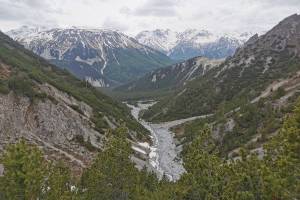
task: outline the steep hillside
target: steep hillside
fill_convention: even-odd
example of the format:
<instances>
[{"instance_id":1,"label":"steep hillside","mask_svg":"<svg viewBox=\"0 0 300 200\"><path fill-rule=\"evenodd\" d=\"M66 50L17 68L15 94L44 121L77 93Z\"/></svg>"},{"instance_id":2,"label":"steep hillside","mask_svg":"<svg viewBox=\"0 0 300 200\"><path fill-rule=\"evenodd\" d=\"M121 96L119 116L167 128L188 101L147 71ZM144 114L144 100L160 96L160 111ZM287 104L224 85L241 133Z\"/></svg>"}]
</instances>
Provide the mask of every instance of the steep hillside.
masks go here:
<instances>
[{"instance_id":1,"label":"steep hillside","mask_svg":"<svg viewBox=\"0 0 300 200\"><path fill-rule=\"evenodd\" d=\"M159 69L147 74L141 78L136 81L126 84L115 89L116 91L131 92L152 92L156 90L162 91L165 90L171 90L182 87L190 81L197 77L201 77L205 75L208 71L219 65L223 60L211 60L207 58L201 57L196 57L186 61L163 68Z\"/></svg>"},{"instance_id":2,"label":"steep hillside","mask_svg":"<svg viewBox=\"0 0 300 200\"><path fill-rule=\"evenodd\" d=\"M140 33L135 38L141 43L158 50L164 53L174 60L186 60L197 56L201 56L216 59L225 58L234 54L235 50L239 47L251 37L251 33L246 33L240 34L236 33L224 34L217 34L204 30L189 29L182 32L177 32L169 30L170 29L164 30L159 29L152 31L144 31Z\"/></svg>"},{"instance_id":3,"label":"steep hillside","mask_svg":"<svg viewBox=\"0 0 300 200\"><path fill-rule=\"evenodd\" d=\"M164 121L198 115L213 113L221 109L228 112L248 102L256 102L262 97L266 97L272 91L280 88L280 84L276 84L294 75L300 68L300 43L299 39L300 35L300 15L292 15L281 22L271 30L264 35L258 37L258 35L253 36L245 45L236 52L234 56L228 59L218 67L211 70L204 76L190 82L176 95L170 96L152 107L149 111L145 113L144 117L150 120L160 120ZM264 91L269 89L270 91Z\"/></svg>"},{"instance_id":4,"label":"steep hillside","mask_svg":"<svg viewBox=\"0 0 300 200\"><path fill-rule=\"evenodd\" d=\"M128 109L123 105L100 93L89 84L74 77L64 70L60 69L25 49L7 36L0 32L0 140L1 138L0 150L2 151L6 144L14 143L22 138L41 147L46 153L49 159L62 158L70 162L71 166L76 169L81 169L89 164L95 152L102 148L107 130L125 125L129 128L131 139L147 140L147 132L132 118Z\"/></svg>"},{"instance_id":5,"label":"steep hillside","mask_svg":"<svg viewBox=\"0 0 300 200\"><path fill-rule=\"evenodd\" d=\"M26 27L10 31L7 34L15 40L22 44L28 49L50 61L54 64L62 68L66 68L80 79L84 79L88 81L93 85L99 87L106 87L113 86L133 80L154 69L168 65L172 62L168 57L158 51L145 46L139 43L134 39L116 31L93 29L70 28L68 29L52 29L48 30Z\"/></svg>"}]
</instances>

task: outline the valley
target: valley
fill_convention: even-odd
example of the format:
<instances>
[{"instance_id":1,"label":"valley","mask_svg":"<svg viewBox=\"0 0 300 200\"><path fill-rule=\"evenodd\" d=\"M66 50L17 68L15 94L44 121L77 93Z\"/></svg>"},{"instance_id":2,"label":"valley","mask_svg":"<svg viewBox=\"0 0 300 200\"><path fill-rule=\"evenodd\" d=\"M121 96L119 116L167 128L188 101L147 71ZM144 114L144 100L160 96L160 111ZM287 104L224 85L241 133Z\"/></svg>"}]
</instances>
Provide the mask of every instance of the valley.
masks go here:
<instances>
[{"instance_id":1,"label":"valley","mask_svg":"<svg viewBox=\"0 0 300 200\"><path fill-rule=\"evenodd\" d=\"M92 27L66 26L72 19L65 18L52 27L50 19L46 28L22 19L15 24L4 23L6 33L0 32L0 199L7 200L202 200L300 200L300 14L293 14L274 24L270 22L279 19L276 13L259 24L257 20L269 12L264 11L250 20L239 17L227 21L232 9L228 4L220 11L213 6L214 11L188 16L185 26L181 24L182 17L176 12L193 11L191 7L185 7L191 0L176 2L150 0L132 7L117 5L110 1L88 2L81 6L87 15L95 7L102 5L110 13L104 22L98 12L92 14L98 17L88 21L78 11L76 15L83 20L79 23L88 24L103 21L102 25ZM48 17L63 14L72 15L70 11L77 8L52 10L49 3ZM8 4L3 0L5 9L20 6L28 1L18 1ZM210 16L209 23L204 26L201 21L205 15ZM221 12L223 26L217 19L214 12ZM248 13L253 7L244 2L248 7L239 13ZM167 26L175 19L174 31ZM35 7L42 8L45 4L33 2ZM126 25L114 20L121 16ZM253 35L249 27L261 34ZM239 27L238 31L231 30L231 26ZM15 28L18 24L28 24L19 28ZM113 8L119 13L112 16ZM273 5L265 3L263 9ZM262 27L270 27L266 33ZM0 13L0 26L3 20ZM216 27L209 32L210 26Z\"/></svg>"},{"instance_id":2,"label":"valley","mask_svg":"<svg viewBox=\"0 0 300 200\"><path fill-rule=\"evenodd\" d=\"M137 102L137 105L135 106L127 104L127 106L131 108L131 113L137 121L145 127L151 134L152 145L146 144L150 151L149 155L149 162L155 172L160 179L165 176L171 181L175 181L179 180L181 175L185 172L185 170L182 163L182 159L180 157L181 147L174 137L174 133L170 129L175 126L197 119L201 118L205 118L208 116L201 116L178 120L170 122L163 123L157 124L153 124L142 120L139 116L141 112L147 109L155 103L149 103ZM145 143L142 143L141 146L145 148Z\"/></svg>"}]
</instances>

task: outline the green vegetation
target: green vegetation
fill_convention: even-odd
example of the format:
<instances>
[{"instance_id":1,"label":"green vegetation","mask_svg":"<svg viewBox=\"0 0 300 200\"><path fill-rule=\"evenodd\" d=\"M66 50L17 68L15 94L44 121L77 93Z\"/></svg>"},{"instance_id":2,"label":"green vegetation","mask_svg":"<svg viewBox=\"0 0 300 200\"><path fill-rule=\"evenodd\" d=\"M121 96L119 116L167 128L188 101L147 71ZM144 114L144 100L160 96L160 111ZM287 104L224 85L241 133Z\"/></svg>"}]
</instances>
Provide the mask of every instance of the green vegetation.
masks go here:
<instances>
[{"instance_id":1,"label":"green vegetation","mask_svg":"<svg viewBox=\"0 0 300 200\"><path fill-rule=\"evenodd\" d=\"M296 100L299 95L295 94L283 107L275 107L270 101L273 97L261 100L257 103L253 104L246 104L240 108L241 109L226 115L220 111L215 115L209 118L196 120L192 122L188 123L183 126L184 132L179 139L184 139L182 143L187 145L198 137L198 133L206 124L210 124L215 134L216 142L219 154L222 157L227 157L229 152L240 147L246 148L250 150L261 146L269 140L272 135L276 134L280 128L283 122L284 116L291 112ZM256 140L249 142L256 137ZM230 129L229 126L233 126Z\"/></svg>"},{"instance_id":2,"label":"green vegetation","mask_svg":"<svg viewBox=\"0 0 300 200\"><path fill-rule=\"evenodd\" d=\"M86 169L79 181L74 181L70 176L69 169L60 163L54 165L44 160L41 153L36 147L28 145L24 141L8 147L1 159L5 169L4 176L0 178L0 195L6 199L68 199L135 200L158 200L163 199L168 200L196 200L200 199L219 200L266 200L273 199L280 200L300 198L300 134L300 103L296 108L293 115L286 119L278 134L264 146L265 151L263 159L259 159L254 153L250 155L244 148L240 152L241 159L226 161L219 157L217 145L211 135L211 130L206 126L193 141L186 150L184 158L184 165L187 171L177 183L170 183L164 180L158 181L153 174L149 174L144 170L138 171L128 157L133 153L125 137L127 129L123 128L116 130L111 136L107 143L104 151L100 152L90 167Z\"/></svg>"},{"instance_id":3,"label":"green vegetation","mask_svg":"<svg viewBox=\"0 0 300 200\"><path fill-rule=\"evenodd\" d=\"M220 106L223 106L224 112L228 112L238 107L250 102L257 97L271 84L278 80L287 78L293 76L299 69L299 65L300 61L298 57L291 56L287 50L282 52L271 52L267 50L262 50L259 52L252 52L252 50L245 49L245 55L236 54L233 58L229 59L218 67L210 71L205 75L189 82L182 88L174 94L169 95L152 107L142 117L149 121L166 121L219 112ZM247 67L246 66L238 64L240 61L247 58L249 52L255 54L256 60ZM274 58L268 73L262 73L267 57L266 55L271 56ZM274 96L275 99L285 94L283 88L280 88ZM223 67L233 65L235 66L222 71Z\"/></svg>"},{"instance_id":4,"label":"green vegetation","mask_svg":"<svg viewBox=\"0 0 300 200\"><path fill-rule=\"evenodd\" d=\"M91 167L84 172L80 185L83 190L81 193L84 199L103 199L107 200L132 199L146 199L146 194L158 190L158 181L153 174L146 174L146 171L139 172L129 158L133 153L130 147L130 143L127 142L125 136L127 130L123 128L116 131L107 143L104 151L99 153Z\"/></svg>"},{"instance_id":5,"label":"green vegetation","mask_svg":"<svg viewBox=\"0 0 300 200\"><path fill-rule=\"evenodd\" d=\"M155 52L145 55L141 52L135 49L115 49L114 55L109 55L112 57L110 58L117 57L118 61L113 60L108 63L109 67L106 70L107 77L112 80L114 80L123 83L136 79L142 76L146 73L152 70L170 65L173 61L169 58L163 54L159 52Z\"/></svg>"},{"instance_id":6,"label":"green vegetation","mask_svg":"<svg viewBox=\"0 0 300 200\"><path fill-rule=\"evenodd\" d=\"M126 124L127 127L132 130L137 132L140 139L145 139L147 134L146 130L129 115L129 109L125 106L98 91L90 85L85 82L78 79L73 76L65 70L62 70L48 63L48 62L28 51L5 35L0 32L0 61L10 66L11 74L7 80L1 79L0 84L0 93L8 93L8 91L13 91L17 94L26 96L33 100L37 98L48 98L53 102L53 98L45 96L45 94L41 93L38 88L38 84L47 83L72 96L78 100L86 103L92 107L94 112L93 121L96 125L96 129L101 132L104 133L109 127L103 116L115 119L120 125ZM80 112L78 109L73 106L74 109Z\"/></svg>"},{"instance_id":7,"label":"green vegetation","mask_svg":"<svg viewBox=\"0 0 300 200\"><path fill-rule=\"evenodd\" d=\"M71 200L75 194L71 192L70 186L72 185L70 174L70 170L61 163L55 165L44 160L42 152L37 147L29 145L22 141L14 145L11 145L7 148L5 154L0 158L5 168L5 175L0 178L0 196L4 199L17 200L26 199L31 200L38 199L53 200L58 199Z\"/></svg>"},{"instance_id":8,"label":"green vegetation","mask_svg":"<svg viewBox=\"0 0 300 200\"><path fill-rule=\"evenodd\" d=\"M89 168L85 170L80 180L72 178L69 168L60 162L56 163L51 163L45 160L40 150L36 147L28 144L22 141L14 145L8 146L4 154L1 158L0 163L3 163L5 170L4 176L0 178L0 198L15 200L33 200L37 199L44 200L55 200L60 199L65 200L82 199L93 200L97 199L102 200L139 199L147 199L150 194L157 192L161 184L156 178L154 174L150 174L145 171L138 171L128 157L133 153L130 147L130 143L126 139L127 128L120 128L113 133L111 132L104 151L99 152L93 163Z\"/></svg>"},{"instance_id":9,"label":"green vegetation","mask_svg":"<svg viewBox=\"0 0 300 200\"><path fill-rule=\"evenodd\" d=\"M114 99L117 99L123 101L131 101L150 100L148 99L155 100L160 100L168 96L169 95L174 94L174 91L167 89L161 89L142 92L144 91L142 91L126 92L117 90L113 90L109 88L100 88L99 90L106 94Z\"/></svg>"},{"instance_id":10,"label":"green vegetation","mask_svg":"<svg viewBox=\"0 0 300 200\"><path fill-rule=\"evenodd\" d=\"M85 141L83 136L81 135L76 135L74 139L75 141L85 147L90 151L93 152L93 151L97 151L98 149L91 144L90 138L87 139L87 141Z\"/></svg>"},{"instance_id":11,"label":"green vegetation","mask_svg":"<svg viewBox=\"0 0 300 200\"><path fill-rule=\"evenodd\" d=\"M9 92L8 84L7 84L6 80L1 80L0 78L0 94L8 94Z\"/></svg>"}]
</instances>

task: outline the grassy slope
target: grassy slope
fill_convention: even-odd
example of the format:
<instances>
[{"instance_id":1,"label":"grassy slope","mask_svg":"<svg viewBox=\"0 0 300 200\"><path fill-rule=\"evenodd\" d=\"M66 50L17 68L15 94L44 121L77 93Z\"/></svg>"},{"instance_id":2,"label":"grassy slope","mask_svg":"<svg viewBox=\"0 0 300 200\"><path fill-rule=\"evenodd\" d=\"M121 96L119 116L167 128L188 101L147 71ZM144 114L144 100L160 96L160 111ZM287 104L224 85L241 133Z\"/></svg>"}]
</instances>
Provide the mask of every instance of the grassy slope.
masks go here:
<instances>
[{"instance_id":1,"label":"grassy slope","mask_svg":"<svg viewBox=\"0 0 300 200\"><path fill-rule=\"evenodd\" d=\"M119 124L125 124L130 129L140 133L140 137L147 132L131 117L131 116L127 107L113 100L109 97L103 94L84 82L76 78L66 71L53 66L43 59L35 55L18 44L5 35L0 32L0 60L5 63L13 67L12 72L12 76L8 79L0 79L0 90L3 93L8 92L13 89L20 92L24 95L28 96L31 98L35 98L41 95L34 92L34 85L37 83L48 83L69 94L77 99L86 103L92 107L94 111L94 121L98 130L102 131L109 127L103 118L103 116L108 116L117 120Z\"/></svg>"}]
</instances>

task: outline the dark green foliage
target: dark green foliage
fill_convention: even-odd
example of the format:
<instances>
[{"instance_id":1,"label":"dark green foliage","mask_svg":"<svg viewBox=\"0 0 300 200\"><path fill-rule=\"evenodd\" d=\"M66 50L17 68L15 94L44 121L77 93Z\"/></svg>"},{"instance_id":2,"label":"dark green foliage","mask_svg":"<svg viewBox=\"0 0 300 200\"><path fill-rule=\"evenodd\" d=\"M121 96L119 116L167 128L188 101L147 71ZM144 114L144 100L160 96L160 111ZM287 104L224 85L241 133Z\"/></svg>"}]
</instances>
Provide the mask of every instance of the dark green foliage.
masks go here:
<instances>
[{"instance_id":1,"label":"dark green foliage","mask_svg":"<svg viewBox=\"0 0 300 200\"><path fill-rule=\"evenodd\" d=\"M112 59L108 64L109 66L106 70L106 75L111 79L123 83L125 83L129 81L134 80L155 69L166 66L172 63L173 61L163 54L158 52L154 52L147 55L135 49L115 49L114 55L110 55L112 57L116 56L118 58L118 62Z\"/></svg>"},{"instance_id":2,"label":"dark green foliage","mask_svg":"<svg viewBox=\"0 0 300 200\"><path fill-rule=\"evenodd\" d=\"M84 115L83 111L80 109L78 105L70 105L71 108L81 114Z\"/></svg>"},{"instance_id":3,"label":"dark green foliage","mask_svg":"<svg viewBox=\"0 0 300 200\"><path fill-rule=\"evenodd\" d=\"M0 80L0 94L8 94L10 90L9 90L7 82L4 80Z\"/></svg>"},{"instance_id":4,"label":"dark green foliage","mask_svg":"<svg viewBox=\"0 0 300 200\"><path fill-rule=\"evenodd\" d=\"M64 60L55 59L49 60L54 64L62 69L65 69L77 77L84 80L86 77L90 77L94 79L102 79L107 84L111 87L134 80L155 69L166 66L172 63L173 61L165 55L157 51L146 49L147 53L141 49L129 48L109 48L105 50L106 54L106 64L104 61L95 63L92 66L86 63L77 61L72 57L64 57ZM81 45L75 45L74 48L70 49L69 54L73 55L77 55L82 58L86 57L90 57L90 58L98 56L99 52L95 49L91 48L85 48L81 49ZM100 73L98 69L103 67L103 65L106 65L104 72L104 76Z\"/></svg>"},{"instance_id":5,"label":"dark green foliage","mask_svg":"<svg viewBox=\"0 0 300 200\"><path fill-rule=\"evenodd\" d=\"M199 133L199 137L193 141L186 151L184 159L187 172L178 183L178 189L183 196L177 199L217 199L228 199L239 200L243 199L264 200L274 199L278 200L291 199L298 199L300 188L300 155L299 157L300 147L299 127L300 121L300 105L298 105L293 116L286 120L278 135L265 145L265 154L263 159L259 159L256 155L251 155L246 151L242 149L240 152L240 159L236 161L224 161L217 156L216 145L210 136L210 130L206 128Z\"/></svg>"},{"instance_id":6,"label":"dark green foliage","mask_svg":"<svg viewBox=\"0 0 300 200\"><path fill-rule=\"evenodd\" d=\"M72 200L76 199L76 185L73 180L72 182L70 169L66 166L65 166L63 162L58 162L57 164L53 164L51 165L49 170L49 174L47 178L47 182L46 183L49 188L48 192L44 195L45 199L48 200L59 200L57 199L64 200ZM72 192L72 187L74 188Z\"/></svg>"},{"instance_id":7,"label":"dark green foliage","mask_svg":"<svg viewBox=\"0 0 300 200\"><path fill-rule=\"evenodd\" d=\"M259 52L254 53L249 50L250 55L254 54L257 59L247 67L238 64L241 60L246 59L248 55L247 52L237 53L234 57L230 58L218 67L210 71L205 75L197 78L189 82L173 94L169 95L152 107L142 116L149 121L167 121L201 115L215 113L219 111L221 105L224 105L224 112L228 112L238 107L250 102L258 96L271 84L277 80L284 79L294 75L299 69L299 58L291 55L287 50L280 52L275 52L264 49ZM267 73L263 73L266 60L269 55L273 57L272 63ZM274 98L278 98L285 94L281 87ZM244 51L246 51L249 47L245 47ZM222 70L225 66L226 70ZM233 67L227 67L233 65Z\"/></svg>"},{"instance_id":8,"label":"dark green foliage","mask_svg":"<svg viewBox=\"0 0 300 200\"><path fill-rule=\"evenodd\" d=\"M8 84L9 89L13 91L17 94L26 96L30 98L31 99L33 99L37 92L33 89L34 85L33 84L30 80L25 77L20 77L22 76L17 77L17 76L9 79Z\"/></svg>"},{"instance_id":9,"label":"dark green foliage","mask_svg":"<svg viewBox=\"0 0 300 200\"><path fill-rule=\"evenodd\" d=\"M103 133L109 126L104 120L102 116L108 116L115 119L120 125L126 124L127 127L137 132L139 137L145 139L147 134L146 130L132 118L127 107L105 95L98 91L90 85L85 82L78 79L71 75L68 71L60 69L55 66L50 64L45 60L28 51L5 35L0 32L0 60L11 67L12 74L8 80L0 80L0 93L6 93L9 91L13 91L19 95L23 95L28 97L32 100L39 98L46 98L45 94L40 93L37 86L38 83L47 83L72 96L78 100L86 103L92 107L95 114L93 117L93 121L96 125L97 130ZM55 103L58 103L50 96L46 97ZM74 107L72 108L81 113L80 110ZM101 112L101 116L97 114Z\"/></svg>"},{"instance_id":10,"label":"dark green foliage","mask_svg":"<svg viewBox=\"0 0 300 200\"><path fill-rule=\"evenodd\" d=\"M81 135L76 135L74 139L75 141L85 147L90 151L93 152L93 151L97 151L98 149L94 147L91 143L90 138L87 139L87 141L85 141L83 136Z\"/></svg>"},{"instance_id":11,"label":"dark green foliage","mask_svg":"<svg viewBox=\"0 0 300 200\"><path fill-rule=\"evenodd\" d=\"M185 185L186 189L184 195L184 199L196 200L199 199L216 199L216 200L221 198L221 193L217 191L222 191L222 187L224 186L222 168L223 168L221 159L217 156L216 147L213 140L210 135L210 131L209 128L205 128L200 134L200 136L196 139L193 142L189 147L186 153L184 158L185 166L187 172L178 183Z\"/></svg>"},{"instance_id":12,"label":"dark green foliage","mask_svg":"<svg viewBox=\"0 0 300 200\"><path fill-rule=\"evenodd\" d=\"M1 162L4 166L4 176L0 178L0 198L12 200L34 200L38 199L45 200L55 200L59 199L64 200L68 200L75 199L75 193L71 192L71 182L70 170L61 163L55 164L49 163L44 159L41 151L36 147L30 145L23 141L16 144L8 146L4 154L1 158Z\"/></svg>"},{"instance_id":13,"label":"dark green foliage","mask_svg":"<svg viewBox=\"0 0 300 200\"><path fill-rule=\"evenodd\" d=\"M273 94L273 99L278 99L285 95L286 93L284 89L285 88L279 87L278 90L277 89L274 95Z\"/></svg>"},{"instance_id":14,"label":"dark green foliage","mask_svg":"<svg viewBox=\"0 0 300 200\"><path fill-rule=\"evenodd\" d=\"M243 146L249 149L253 149L260 146L269 140L281 127L283 119L286 114L290 113L298 95L296 93L294 99L285 104L285 107L275 107L270 103L270 99L261 99L258 103L252 104L246 104L237 111L226 115L221 111L212 117L205 119L199 119L184 125L184 134L180 137L184 138L183 144L188 144L196 138L198 137L198 132L204 127L205 123L211 124L214 132L218 132L218 136L217 145L219 149L219 152L222 157L226 157L230 151ZM227 130L229 121L232 121L233 125L232 130ZM253 137L258 137L257 141L249 142Z\"/></svg>"},{"instance_id":15,"label":"dark green foliage","mask_svg":"<svg viewBox=\"0 0 300 200\"><path fill-rule=\"evenodd\" d=\"M123 128L115 131L107 142L104 151L100 152L94 162L84 173L79 184L74 183L71 178L69 170L61 163L55 165L47 163L43 158L41 152L35 147L30 146L23 142L10 146L2 157L1 161L4 165L5 169L4 177L0 177L0 196L6 199L47 199L51 200L60 199L67 200L71 199L114 200L121 200L126 199L135 200L197 200L201 199L214 200L271 200L299 199L300 189L300 127L300 105L298 105L293 115L286 120L278 135L276 136L264 146L265 151L263 159L259 159L256 155L250 155L244 148L240 152L240 159L235 161L231 160L225 161L218 156L218 149L210 130L206 125L186 150L184 157L184 165L187 171L177 183L170 183L164 180L159 182L155 177L144 170L139 172L129 158L132 153L130 145L126 140L127 129ZM70 188L74 185L76 189L72 192Z\"/></svg>"},{"instance_id":16,"label":"dark green foliage","mask_svg":"<svg viewBox=\"0 0 300 200\"><path fill-rule=\"evenodd\" d=\"M4 195L5 199L17 200L22 199L37 199L42 197L42 191L41 189L45 187L44 182L44 177L47 172L47 165L45 165L43 157L41 152L38 148L29 146L23 141L19 143L8 147L6 152L2 158L1 156L1 163L3 163L5 169L5 173L2 179L0 192Z\"/></svg>"},{"instance_id":17,"label":"dark green foliage","mask_svg":"<svg viewBox=\"0 0 300 200\"><path fill-rule=\"evenodd\" d=\"M156 191L158 186L158 182L152 175L148 175L144 172L139 172L129 158L133 153L128 142L126 140L126 134L127 130L125 128L116 130L107 143L104 151L99 153L93 164L83 175L81 185L83 198L86 199L97 200L95 199L108 200L143 199L145 194L151 191Z\"/></svg>"}]
</instances>

